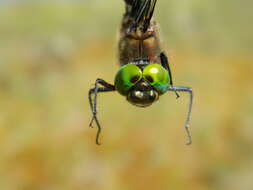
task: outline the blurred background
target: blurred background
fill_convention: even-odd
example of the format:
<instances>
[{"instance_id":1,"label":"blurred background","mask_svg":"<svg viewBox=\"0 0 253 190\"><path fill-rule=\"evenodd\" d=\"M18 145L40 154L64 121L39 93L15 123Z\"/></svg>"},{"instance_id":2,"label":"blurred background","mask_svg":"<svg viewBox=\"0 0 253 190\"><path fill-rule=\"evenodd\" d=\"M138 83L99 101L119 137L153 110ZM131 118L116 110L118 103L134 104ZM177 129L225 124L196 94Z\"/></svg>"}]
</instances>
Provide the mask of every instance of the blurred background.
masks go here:
<instances>
[{"instance_id":1,"label":"blurred background","mask_svg":"<svg viewBox=\"0 0 253 190\"><path fill-rule=\"evenodd\" d=\"M253 75L253 48L252 1L219 0L207 1L194 0L188 1L158 0L155 17L160 24L164 48L169 56L176 85L190 86L194 89L195 99L191 124L193 139L192 146L185 146L186 136L183 127L187 111L188 96L182 92L180 99L176 100L172 92L161 97L159 102L148 108L143 109L132 106L123 97L116 93L100 94L98 101L99 118L103 128L100 146L95 145L96 128L87 127L92 116L88 104L87 93L98 77L112 83L118 69L117 54L117 41L118 29L124 9L123 0L80 0L73 1L0 0L0 190L134 190L172 190L244 190L253 189Z\"/></svg>"}]
</instances>

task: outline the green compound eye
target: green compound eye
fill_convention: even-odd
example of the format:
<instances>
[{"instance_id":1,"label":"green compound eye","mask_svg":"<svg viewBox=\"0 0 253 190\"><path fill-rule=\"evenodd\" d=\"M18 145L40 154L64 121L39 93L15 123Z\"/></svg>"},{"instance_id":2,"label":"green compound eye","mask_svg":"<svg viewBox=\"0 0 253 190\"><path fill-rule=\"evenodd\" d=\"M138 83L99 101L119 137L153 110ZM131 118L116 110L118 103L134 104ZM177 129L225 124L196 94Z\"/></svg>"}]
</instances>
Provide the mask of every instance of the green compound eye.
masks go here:
<instances>
[{"instance_id":1,"label":"green compound eye","mask_svg":"<svg viewBox=\"0 0 253 190\"><path fill-rule=\"evenodd\" d=\"M169 81L170 79L168 71L159 64L150 64L144 68L143 75L144 79L148 81L151 85L155 87L160 94L162 94L166 92L170 81Z\"/></svg>"},{"instance_id":2,"label":"green compound eye","mask_svg":"<svg viewBox=\"0 0 253 190\"><path fill-rule=\"evenodd\" d=\"M141 78L142 76L142 72L140 68L135 65L131 64L128 64L124 66L120 68L120 69L116 75L115 80L115 85L116 89L119 93L123 95L127 95L128 92L130 88L136 84Z\"/></svg>"}]
</instances>

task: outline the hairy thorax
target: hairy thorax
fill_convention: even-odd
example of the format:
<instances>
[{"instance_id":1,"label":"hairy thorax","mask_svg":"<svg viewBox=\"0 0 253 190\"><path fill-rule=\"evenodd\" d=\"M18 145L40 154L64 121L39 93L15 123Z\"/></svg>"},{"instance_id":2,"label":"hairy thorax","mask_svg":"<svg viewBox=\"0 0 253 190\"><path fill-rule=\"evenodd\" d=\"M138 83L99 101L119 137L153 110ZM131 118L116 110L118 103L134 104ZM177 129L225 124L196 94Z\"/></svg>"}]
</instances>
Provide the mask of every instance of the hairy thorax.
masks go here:
<instances>
[{"instance_id":1,"label":"hairy thorax","mask_svg":"<svg viewBox=\"0 0 253 190\"><path fill-rule=\"evenodd\" d=\"M158 56L161 52L159 39L157 26L156 22L152 20L148 29L146 32L143 32L139 29L131 30L130 24L128 24L129 22L123 20L122 26L120 31L119 50L119 60L121 65L124 65L137 59L148 59L152 62L160 63L160 60Z\"/></svg>"}]
</instances>

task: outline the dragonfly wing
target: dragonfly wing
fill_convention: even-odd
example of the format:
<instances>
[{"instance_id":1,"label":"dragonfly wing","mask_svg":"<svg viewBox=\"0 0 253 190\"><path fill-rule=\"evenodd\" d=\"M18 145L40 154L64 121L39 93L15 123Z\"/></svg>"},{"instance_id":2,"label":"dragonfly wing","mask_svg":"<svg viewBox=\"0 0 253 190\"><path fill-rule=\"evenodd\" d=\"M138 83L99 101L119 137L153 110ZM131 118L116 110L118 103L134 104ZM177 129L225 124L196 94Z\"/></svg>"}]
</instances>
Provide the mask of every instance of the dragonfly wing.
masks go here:
<instances>
[{"instance_id":1,"label":"dragonfly wing","mask_svg":"<svg viewBox=\"0 0 253 190\"><path fill-rule=\"evenodd\" d=\"M153 15L154 10L157 0L125 0L127 7L126 11L127 9L126 15L131 19L133 23L132 23L134 28L138 28L142 30L144 32L148 29L150 22L151 19Z\"/></svg>"}]
</instances>

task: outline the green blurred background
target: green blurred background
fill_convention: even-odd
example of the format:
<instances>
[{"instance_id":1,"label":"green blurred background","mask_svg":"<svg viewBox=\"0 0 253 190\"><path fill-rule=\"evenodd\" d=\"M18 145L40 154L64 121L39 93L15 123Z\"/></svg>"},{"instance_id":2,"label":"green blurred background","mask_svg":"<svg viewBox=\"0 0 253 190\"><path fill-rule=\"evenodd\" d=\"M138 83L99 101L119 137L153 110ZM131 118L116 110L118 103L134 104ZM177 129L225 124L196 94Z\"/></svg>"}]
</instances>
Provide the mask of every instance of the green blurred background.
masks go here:
<instances>
[{"instance_id":1,"label":"green blurred background","mask_svg":"<svg viewBox=\"0 0 253 190\"><path fill-rule=\"evenodd\" d=\"M111 83L117 70L117 32L124 9L123 0L41 1L19 1L1 1L0 6L0 190L7 190L147 190L246 190L253 189L253 64L253 48L252 1L218 0L209 1L195 0L188 1L158 0L155 15L160 24L164 48L170 57L175 84L189 86L194 89L195 97L191 126L193 137L193 145L185 146L186 136L183 126L187 111L188 95L181 93L181 99L176 100L173 93L162 96L159 102L148 108L142 109L130 105L123 97L116 93L99 95L99 116L103 129L101 138L102 146L95 145L96 130L88 127L91 116L88 104L87 91L94 85L95 79L99 77Z\"/></svg>"}]
</instances>

